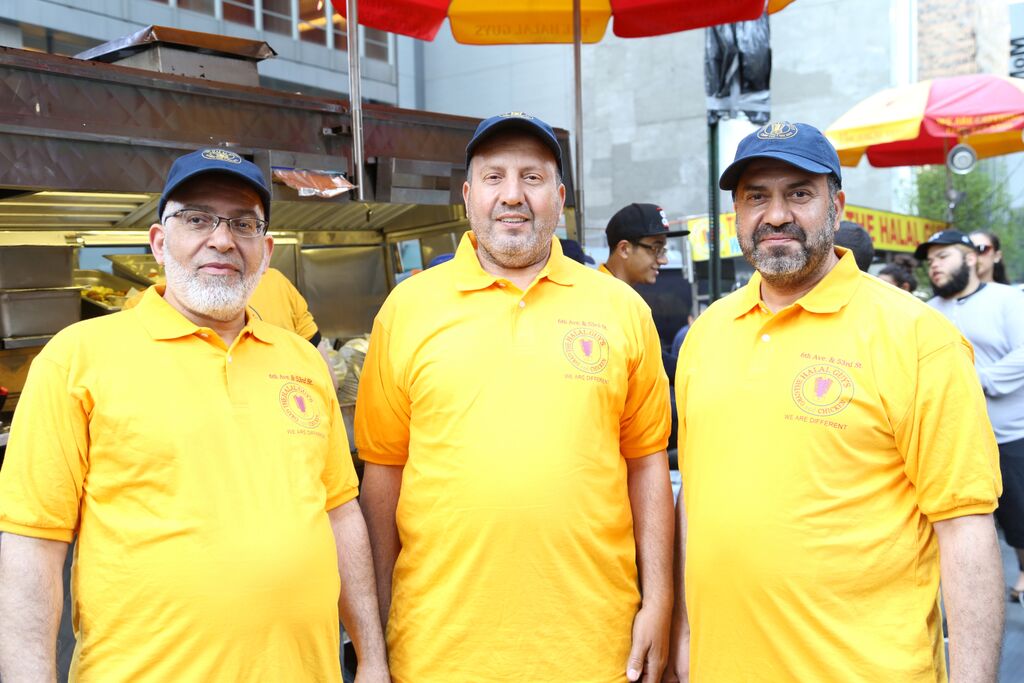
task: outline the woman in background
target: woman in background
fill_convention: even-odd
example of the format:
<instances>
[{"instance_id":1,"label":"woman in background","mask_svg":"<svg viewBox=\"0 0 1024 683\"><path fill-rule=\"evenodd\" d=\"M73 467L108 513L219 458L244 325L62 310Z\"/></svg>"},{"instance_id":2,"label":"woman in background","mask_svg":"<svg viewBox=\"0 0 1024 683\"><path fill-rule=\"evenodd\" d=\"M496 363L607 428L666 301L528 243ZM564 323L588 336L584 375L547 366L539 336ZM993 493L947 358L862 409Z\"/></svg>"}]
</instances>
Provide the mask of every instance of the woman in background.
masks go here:
<instances>
[{"instance_id":1,"label":"woman in background","mask_svg":"<svg viewBox=\"0 0 1024 683\"><path fill-rule=\"evenodd\" d=\"M1000 240L994 233L983 231L972 232L970 238L979 251L977 262L978 275L981 282L994 282L1004 284L1010 284L1006 274Z\"/></svg>"}]
</instances>

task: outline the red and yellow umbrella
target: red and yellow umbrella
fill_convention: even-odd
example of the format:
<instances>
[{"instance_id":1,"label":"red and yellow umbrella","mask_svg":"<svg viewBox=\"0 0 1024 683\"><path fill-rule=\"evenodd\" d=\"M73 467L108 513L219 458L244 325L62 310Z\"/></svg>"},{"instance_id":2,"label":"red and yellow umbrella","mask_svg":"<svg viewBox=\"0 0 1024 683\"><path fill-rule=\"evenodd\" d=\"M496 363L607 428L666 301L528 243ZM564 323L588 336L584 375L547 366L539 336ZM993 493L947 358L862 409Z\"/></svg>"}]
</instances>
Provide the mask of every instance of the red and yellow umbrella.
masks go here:
<instances>
[{"instance_id":1,"label":"red and yellow umbrella","mask_svg":"<svg viewBox=\"0 0 1024 683\"><path fill-rule=\"evenodd\" d=\"M358 0L358 20L362 25L423 40L433 40L445 19L449 20L454 38L458 43L479 45L511 44L574 43L573 0L397 0ZM630 38L660 35L715 25L757 19L766 9L771 13L782 9L795 0L736 0L579 0L581 15L581 42L592 43L602 40L610 18L615 36ZM333 0L337 10L346 16L346 0Z\"/></svg>"},{"instance_id":2,"label":"red and yellow umbrella","mask_svg":"<svg viewBox=\"0 0 1024 683\"><path fill-rule=\"evenodd\" d=\"M944 163L948 149L959 143L971 144L980 159L1024 150L1024 79L987 74L976 74L922 81L905 87L887 89L864 100L833 123L825 132L836 148L843 166L856 166L865 154L871 166L886 167Z\"/></svg>"}]
</instances>

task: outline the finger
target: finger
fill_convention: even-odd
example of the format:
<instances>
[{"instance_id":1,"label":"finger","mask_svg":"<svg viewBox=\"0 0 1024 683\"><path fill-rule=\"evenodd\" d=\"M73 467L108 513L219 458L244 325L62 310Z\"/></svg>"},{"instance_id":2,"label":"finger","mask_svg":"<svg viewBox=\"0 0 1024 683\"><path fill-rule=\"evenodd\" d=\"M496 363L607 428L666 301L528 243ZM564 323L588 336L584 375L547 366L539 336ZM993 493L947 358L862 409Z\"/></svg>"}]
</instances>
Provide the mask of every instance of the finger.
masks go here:
<instances>
[{"instance_id":1,"label":"finger","mask_svg":"<svg viewBox=\"0 0 1024 683\"><path fill-rule=\"evenodd\" d=\"M647 648L644 648L641 644L634 641L627 663L627 669L626 674L629 681L634 682L639 681L643 671L643 666Z\"/></svg>"}]
</instances>

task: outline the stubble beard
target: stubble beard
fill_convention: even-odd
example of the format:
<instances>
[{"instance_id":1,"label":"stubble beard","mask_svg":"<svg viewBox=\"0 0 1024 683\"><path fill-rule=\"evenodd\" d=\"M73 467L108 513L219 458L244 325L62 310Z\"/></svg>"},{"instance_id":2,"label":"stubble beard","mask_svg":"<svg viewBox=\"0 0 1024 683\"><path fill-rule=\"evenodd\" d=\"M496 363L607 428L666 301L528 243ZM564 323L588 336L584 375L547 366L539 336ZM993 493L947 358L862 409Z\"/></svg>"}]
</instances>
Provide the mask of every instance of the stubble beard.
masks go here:
<instances>
[{"instance_id":1,"label":"stubble beard","mask_svg":"<svg viewBox=\"0 0 1024 683\"><path fill-rule=\"evenodd\" d=\"M809 237L807 232L794 223L788 223L778 227L765 224L758 226L748 240L740 238L740 246L746 260L760 273L763 280L778 289L796 289L805 284L820 268L834 249L835 223L838 213L833 203L829 202L824 224ZM770 234L783 234L799 242L800 248L794 253L789 246L770 247L759 244L760 240Z\"/></svg>"},{"instance_id":2,"label":"stubble beard","mask_svg":"<svg viewBox=\"0 0 1024 683\"><path fill-rule=\"evenodd\" d=\"M501 204L494 208L490 216L484 219L475 215L472 209L466 209L470 225L477 239L477 245L490 261L503 268L512 269L526 268L539 262L548 256L551 239L556 227L555 223L538 223L532 211L524 205L514 207ZM495 227L499 214L512 212L524 215L532 222L532 228L529 233L517 235L499 234Z\"/></svg>"},{"instance_id":3,"label":"stubble beard","mask_svg":"<svg viewBox=\"0 0 1024 683\"><path fill-rule=\"evenodd\" d=\"M937 284L933 281L931 282L934 295L944 299L949 299L953 298L967 287L970 281L970 268L964 258L960 267L952 273L946 283L942 285Z\"/></svg>"},{"instance_id":4,"label":"stubble beard","mask_svg":"<svg viewBox=\"0 0 1024 683\"><path fill-rule=\"evenodd\" d=\"M213 320L227 322L235 319L242 314L266 267L269 256L265 248L260 268L250 273L241 273L236 276L205 276L176 260L169 249L164 250L164 264L167 286L178 300L191 312Z\"/></svg>"}]
</instances>

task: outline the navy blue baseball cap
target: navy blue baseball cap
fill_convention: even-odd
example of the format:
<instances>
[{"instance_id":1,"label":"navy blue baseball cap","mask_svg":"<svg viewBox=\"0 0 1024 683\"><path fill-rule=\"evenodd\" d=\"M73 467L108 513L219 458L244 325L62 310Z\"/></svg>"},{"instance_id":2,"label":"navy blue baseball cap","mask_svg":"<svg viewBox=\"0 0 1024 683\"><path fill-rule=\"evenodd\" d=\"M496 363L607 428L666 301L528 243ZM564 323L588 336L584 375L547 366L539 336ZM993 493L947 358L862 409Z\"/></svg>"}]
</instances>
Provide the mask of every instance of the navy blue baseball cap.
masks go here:
<instances>
[{"instance_id":1,"label":"navy blue baseball cap","mask_svg":"<svg viewBox=\"0 0 1024 683\"><path fill-rule=\"evenodd\" d=\"M720 177L719 186L722 190L735 190L741 175L747 163L756 158L768 158L777 159L812 173L833 175L841 186L842 182L839 158L833 146L817 128L805 123L784 122L771 122L745 137L739 144L734 161L725 170Z\"/></svg>"},{"instance_id":2,"label":"navy blue baseball cap","mask_svg":"<svg viewBox=\"0 0 1024 683\"><path fill-rule=\"evenodd\" d=\"M942 230L931 235L928 240L918 245L914 253L915 258L920 261L926 260L929 248L933 246L956 245L960 245L968 248L973 251L978 251L978 247L970 240L969 236L961 231L953 229Z\"/></svg>"},{"instance_id":3,"label":"navy blue baseball cap","mask_svg":"<svg viewBox=\"0 0 1024 683\"><path fill-rule=\"evenodd\" d=\"M158 219L162 219L166 203L174 190L187 181L200 175L214 172L230 174L248 183L260 196L264 210L264 221L270 222L271 192L259 167L230 150L219 148L210 148L195 151L177 158L171 166L158 206Z\"/></svg>"},{"instance_id":4,"label":"navy blue baseball cap","mask_svg":"<svg viewBox=\"0 0 1024 683\"><path fill-rule=\"evenodd\" d=\"M499 132L510 130L518 130L531 134L551 150L555 157L560 174L564 174L561 149L552 127L542 120L522 112L508 112L483 120L478 126L473 136L467 145L466 150L467 168L476 149L484 142Z\"/></svg>"}]
</instances>

